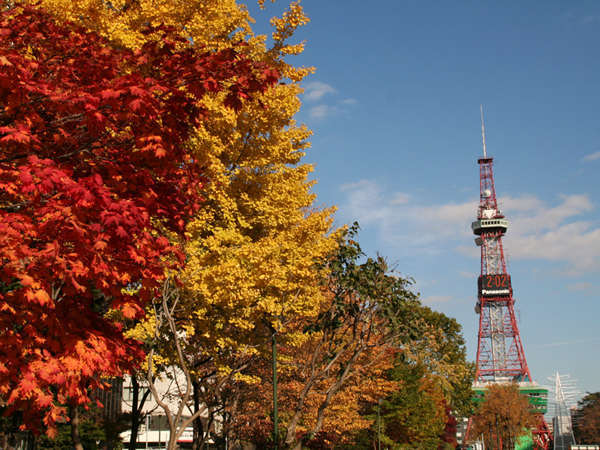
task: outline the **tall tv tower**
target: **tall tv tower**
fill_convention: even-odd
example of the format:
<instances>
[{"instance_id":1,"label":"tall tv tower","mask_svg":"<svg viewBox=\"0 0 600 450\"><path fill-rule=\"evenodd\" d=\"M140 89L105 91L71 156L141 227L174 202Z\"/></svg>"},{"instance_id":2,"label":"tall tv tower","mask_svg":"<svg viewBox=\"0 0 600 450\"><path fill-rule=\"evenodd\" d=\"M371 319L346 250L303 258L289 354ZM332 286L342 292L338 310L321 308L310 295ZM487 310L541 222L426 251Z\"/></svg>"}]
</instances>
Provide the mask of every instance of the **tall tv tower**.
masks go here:
<instances>
[{"instance_id":1,"label":"tall tv tower","mask_svg":"<svg viewBox=\"0 0 600 450\"><path fill-rule=\"evenodd\" d=\"M528 397L531 405L538 417L538 428L532 432L532 439L535 446L541 449L548 449L550 437L543 415L547 407L547 390L533 382L526 360L514 310L514 300L511 278L507 271L502 239L510 224L498 208L493 173L493 158L487 155L483 110L481 106L483 158L478 159L480 170L480 198L477 214L477 220L472 223L472 230L476 236L475 243L480 247L481 257L480 275L478 279L478 300L474 309L479 316L479 326L475 381L473 387L477 397L482 400L488 385L496 383L518 383L520 392Z\"/></svg>"}]
</instances>

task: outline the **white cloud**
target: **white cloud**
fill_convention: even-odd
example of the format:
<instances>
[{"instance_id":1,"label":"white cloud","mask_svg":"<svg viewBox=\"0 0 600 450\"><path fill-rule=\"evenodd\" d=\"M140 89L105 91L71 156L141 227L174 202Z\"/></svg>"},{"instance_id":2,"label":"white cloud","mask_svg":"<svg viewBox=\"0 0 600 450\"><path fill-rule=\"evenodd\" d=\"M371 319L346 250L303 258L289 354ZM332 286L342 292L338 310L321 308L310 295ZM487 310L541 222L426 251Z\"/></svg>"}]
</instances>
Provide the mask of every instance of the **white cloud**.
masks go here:
<instances>
[{"instance_id":1,"label":"white cloud","mask_svg":"<svg viewBox=\"0 0 600 450\"><path fill-rule=\"evenodd\" d=\"M401 247L409 247L431 253L458 251L472 257L478 257L480 251L473 245L470 223L474 220L477 208L477 201L427 205L417 203L410 194L402 192L387 193L373 180L363 180L342 187L347 196L347 204L342 208L352 219L377 228L381 239L390 245ZM560 195L552 205L532 194L516 197L501 197L498 202L511 223L505 241L505 248L510 259L546 260L560 263L568 274L600 271L600 226L584 216L595 209L587 195Z\"/></svg>"},{"instance_id":2,"label":"white cloud","mask_svg":"<svg viewBox=\"0 0 600 450\"><path fill-rule=\"evenodd\" d=\"M411 198L410 194L399 192L393 195L390 201L391 206L392 205L396 205L405 204L409 202Z\"/></svg>"},{"instance_id":3,"label":"white cloud","mask_svg":"<svg viewBox=\"0 0 600 450\"><path fill-rule=\"evenodd\" d=\"M511 257L521 259L541 259L568 263L569 273L576 274L577 270L588 271L597 271L600 267L600 228L593 228L589 222L575 222L567 224L542 232L533 231L528 233L518 234L510 237L508 241L511 249L510 253Z\"/></svg>"},{"instance_id":4,"label":"white cloud","mask_svg":"<svg viewBox=\"0 0 600 450\"><path fill-rule=\"evenodd\" d=\"M600 159L600 151L598 151L584 156L582 160L585 161L592 161Z\"/></svg>"},{"instance_id":5,"label":"white cloud","mask_svg":"<svg viewBox=\"0 0 600 450\"><path fill-rule=\"evenodd\" d=\"M508 196L502 197L498 200L499 206L501 210L505 211L509 210L510 211L528 211L539 208L543 205L543 202L535 196L527 194L517 198Z\"/></svg>"},{"instance_id":6,"label":"white cloud","mask_svg":"<svg viewBox=\"0 0 600 450\"><path fill-rule=\"evenodd\" d=\"M505 211L511 223L507 237L507 246L511 257L519 259L539 259L565 263L569 271L577 270L594 271L600 269L600 228L592 222L579 219L583 214L591 212L594 208L587 195L560 195L558 204L550 207L539 199L530 209L518 210L511 210L511 199L505 199Z\"/></svg>"},{"instance_id":7,"label":"white cloud","mask_svg":"<svg viewBox=\"0 0 600 450\"><path fill-rule=\"evenodd\" d=\"M474 202L455 203L427 206L416 206L411 208L411 212L417 217L419 217L423 220L432 224L437 223L441 225L450 224L469 224L476 210L476 203Z\"/></svg>"},{"instance_id":8,"label":"white cloud","mask_svg":"<svg viewBox=\"0 0 600 450\"><path fill-rule=\"evenodd\" d=\"M341 113L348 113L352 106L358 103L356 99L352 98L346 98L341 100L333 98L328 101L324 98L328 95L338 94L338 92L335 88L328 84L318 81L309 82L304 85L304 100L308 103L319 103L308 108L308 113L311 119L320 119Z\"/></svg>"},{"instance_id":9,"label":"white cloud","mask_svg":"<svg viewBox=\"0 0 600 450\"><path fill-rule=\"evenodd\" d=\"M325 83L317 81L305 83L304 90L305 88L304 99L307 101L318 101L326 95L336 93L336 90L331 86Z\"/></svg>"},{"instance_id":10,"label":"white cloud","mask_svg":"<svg viewBox=\"0 0 600 450\"><path fill-rule=\"evenodd\" d=\"M335 107L323 104L319 105L310 108L309 113L310 117L314 119L322 119L333 114L337 112L337 110Z\"/></svg>"},{"instance_id":11,"label":"white cloud","mask_svg":"<svg viewBox=\"0 0 600 450\"><path fill-rule=\"evenodd\" d=\"M443 237L450 237L454 235L464 235L468 229L470 223L469 219L473 216L476 209L476 202L466 202L462 204L454 204L427 206L415 205L410 202L411 197L408 193L398 192L386 194L377 183L371 180L360 180L360 181L342 186L342 190L346 192L348 202L344 210L352 217L364 225L374 224L379 228L382 238L392 244L422 247L429 246Z\"/></svg>"},{"instance_id":12,"label":"white cloud","mask_svg":"<svg viewBox=\"0 0 600 450\"><path fill-rule=\"evenodd\" d=\"M555 229L566 220L573 217L592 210L593 206L587 195L559 195L561 203L552 207L547 206L540 200L531 196L526 196L522 198L503 197L499 199L499 204L500 208L507 216L512 223L511 231L513 230L519 234L525 234L547 230Z\"/></svg>"}]
</instances>

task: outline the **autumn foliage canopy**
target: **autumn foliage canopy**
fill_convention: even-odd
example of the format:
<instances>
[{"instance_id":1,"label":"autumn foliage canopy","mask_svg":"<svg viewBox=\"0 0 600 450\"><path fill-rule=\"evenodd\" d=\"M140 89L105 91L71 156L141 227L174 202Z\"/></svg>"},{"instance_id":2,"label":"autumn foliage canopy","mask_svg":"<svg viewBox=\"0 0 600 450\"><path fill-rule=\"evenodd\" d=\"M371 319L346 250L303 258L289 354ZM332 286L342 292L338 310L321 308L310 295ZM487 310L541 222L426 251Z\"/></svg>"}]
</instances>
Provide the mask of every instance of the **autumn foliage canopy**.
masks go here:
<instances>
[{"instance_id":1,"label":"autumn foliage canopy","mask_svg":"<svg viewBox=\"0 0 600 450\"><path fill-rule=\"evenodd\" d=\"M421 305L410 278L404 278L381 257L368 258L355 240L358 225L335 230L334 209L316 205L310 166L303 160L312 132L295 118L302 105L302 82L314 68L292 66L287 58L302 53L304 43L293 43L296 30L310 21L297 0L271 22L271 37L254 33L249 8L240 0L22 0L1 2L0 29L0 448L22 430L50 434L35 445L59 446L55 430L70 428L68 448L87 449L86 442L118 442L118 428L104 415L103 406L89 408L108 381L128 375L131 380L130 447L135 449L145 406L154 401L169 423L169 448L175 448L182 430L193 425L196 450L214 444L251 442L260 448L336 448L340 446L372 448L380 437L383 445L434 448L454 443L452 411L466 412L470 408L472 375L458 323ZM168 388L169 404L161 404L156 379L184 376ZM278 433L275 441L273 362L277 369ZM89 421L102 431L82 438Z\"/></svg>"},{"instance_id":2,"label":"autumn foliage canopy","mask_svg":"<svg viewBox=\"0 0 600 450\"><path fill-rule=\"evenodd\" d=\"M0 265L0 400L9 407L25 411L30 424L41 418L50 429L68 405L89 402L89 389L101 385L103 376L117 376L141 360L138 342L123 338L121 321L143 316L144 307L164 275L165 265L181 262L182 254L166 237L181 235L189 218L201 206L202 168L186 147L191 130L205 120L207 113L200 101L205 93L225 91L225 104L232 109L240 108L242 100L276 83L279 74L266 66L249 60L234 49L202 52L164 26L146 30L159 37L135 51L114 47L107 40L73 25L61 25L35 9L17 7L0 14Z\"/></svg>"}]
</instances>

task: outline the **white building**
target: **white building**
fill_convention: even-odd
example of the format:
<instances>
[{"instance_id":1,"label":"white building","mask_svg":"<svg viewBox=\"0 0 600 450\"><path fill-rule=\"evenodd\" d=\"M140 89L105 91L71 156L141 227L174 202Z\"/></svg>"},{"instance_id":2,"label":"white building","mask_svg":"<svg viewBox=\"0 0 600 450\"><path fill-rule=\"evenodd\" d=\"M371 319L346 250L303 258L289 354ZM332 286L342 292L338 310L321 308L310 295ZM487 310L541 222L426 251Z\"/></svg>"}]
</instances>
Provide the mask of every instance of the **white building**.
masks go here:
<instances>
[{"instance_id":1,"label":"white building","mask_svg":"<svg viewBox=\"0 0 600 450\"><path fill-rule=\"evenodd\" d=\"M137 448L160 449L165 449L170 435L167 418L164 409L157 403L151 392L147 396L141 411L143 416L137 435ZM184 374L179 372L175 377L171 371L170 377L164 376L154 382L161 401L167 405L173 415L175 415L179 406L179 401L185 392L186 382ZM130 377L126 377L122 384L122 391L121 412L126 413L131 413L133 406L133 386ZM191 423L183 432L177 442L181 448L191 448L193 437L193 427ZM190 392L190 399L183 413L182 421L190 418L193 413L193 398ZM149 388L141 381L137 400L140 401ZM132 432L128 430L120 434L123 443L128 443ZM205 428L208 420L208 415L206 411L200 417ZM219 422L212 427L211 432L219 431Z\"/></svg>"}]
</instances>

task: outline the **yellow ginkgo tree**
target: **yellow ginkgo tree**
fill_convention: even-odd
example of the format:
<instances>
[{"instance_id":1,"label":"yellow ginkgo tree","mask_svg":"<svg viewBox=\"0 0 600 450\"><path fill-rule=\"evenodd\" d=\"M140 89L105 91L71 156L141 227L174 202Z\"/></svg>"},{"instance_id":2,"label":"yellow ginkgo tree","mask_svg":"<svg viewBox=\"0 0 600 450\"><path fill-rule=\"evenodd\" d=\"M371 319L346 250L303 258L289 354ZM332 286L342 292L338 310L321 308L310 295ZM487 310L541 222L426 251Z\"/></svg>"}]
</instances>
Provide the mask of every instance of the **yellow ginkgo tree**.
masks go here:
<instances>
[{"instance_id":1,"label":"yellow ginkgo tree","mask_svg":"<svg viewBox=\"0 0 600 450\"><path fill-rule=\"evenodd\" d=\"M74 21L124 47L138 48L150 37L142 31L148 25L169 25L180 31L198 52L235 48L257 62L265 62L279 71L282 82L243 104L238 112L224 106L224 96L216 94L201 99L209 117L195 132L188 144L196 159L203 164L206 182L203 188L204 206L187 228L187 241L183 245L187 259L185 270L178 275L178 304L173 313L178 332L170 337L182 341L184 362L173 350L171 364L186 366L195 382L210 378L210 386L220 386L218 380L252 382L243 375L244 364L252 355L266 350L271 334L275 331L286 344L301 343L302 334L286 333L286 322L296 315L309 316L317 313L321 297L319 264L336 246L336 233L331 230L333 209L317 209L309 178L312 166L302 163L311 131L295 122L294 116L300 109L301 81L313 68L291 66L284 58L303 52L303 43L289 44L297 28L309 22L298 2L293 2L282 16L271 19L273 30L270 45L266 36L253 34L252 20L245 5L232 0L37 0L31 2L49 11L62 21ZM143 335L150 327L141 327L137 337L152 341L151 336Z\"/></svg>"}]
</instances>

